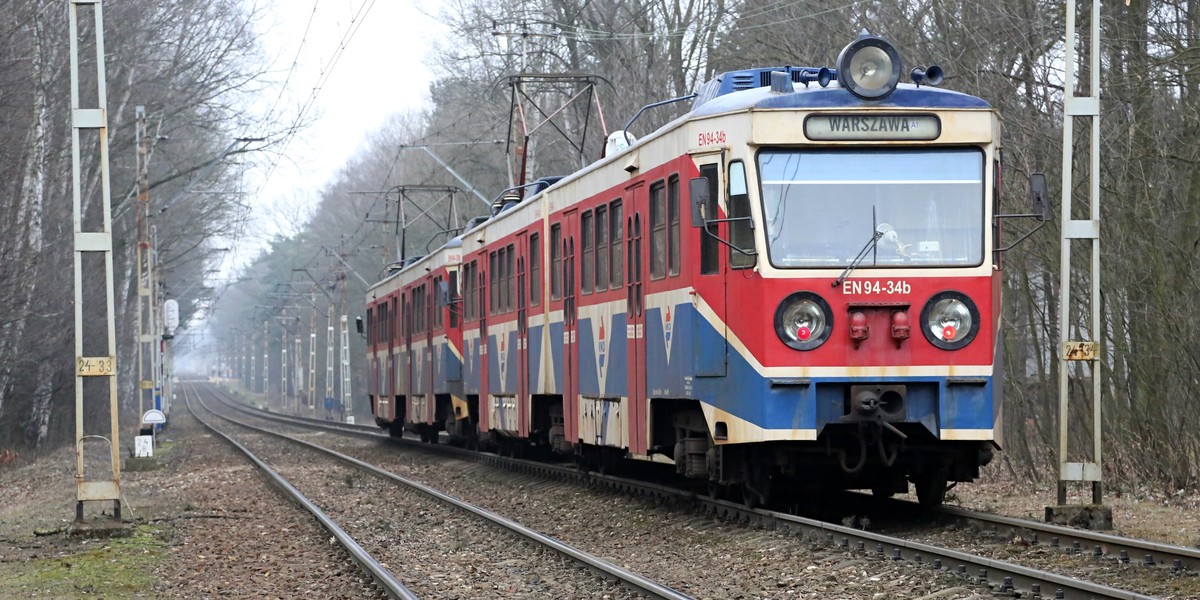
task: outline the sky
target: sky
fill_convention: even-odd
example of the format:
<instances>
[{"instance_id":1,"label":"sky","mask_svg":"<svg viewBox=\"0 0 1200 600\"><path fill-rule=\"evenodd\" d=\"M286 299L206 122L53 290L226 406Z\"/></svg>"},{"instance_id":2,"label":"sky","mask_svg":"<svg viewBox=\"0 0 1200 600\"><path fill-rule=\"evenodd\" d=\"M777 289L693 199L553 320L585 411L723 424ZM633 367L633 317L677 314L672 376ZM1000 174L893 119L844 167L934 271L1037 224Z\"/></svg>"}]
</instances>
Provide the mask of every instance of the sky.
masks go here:
<instances>
[{"instance_id":1,"label":"sky","mask_svg":"<svg viewBox=\"0 0 1200 600\"><path fill-rule=\"evenodd\" d=\"M436 0L243 0L249 8L260 11L258 42L267 64L263 90L246 110L260 118L273 111L279 122L290 125L305 105L304 120L308 123L280 148L282 154L263 152L247 156L241 184L251 210L249 227L237 240L229 240L230 251L222 254L210 283L228 282L266 248L272 235L298 233L304 224L302 220L320 199L320 192L374 132L394 114L426 109L433 72L425 65L431 41L447 29L427 14L436 14L441 3ZM275 132L267 131L237 132L238 137L265 137Z\"/></svg>"},{"instance_id":2,"label":"sky","mask_svg":"<svg viewBox=\"0 0 1200 600\"><path fill-rule=\"evenodd\" d=\"M260 165L244 174L244 186L254 210L252 230L224 267L243 264L252 259L266 239L252 239L274 233L295 234L300 224L280 218L302 214L317 203L320 190L353 155L369 135L396 113L425 109L433 74L425 64L430 40L446 28L426 14L436 13L439 3L431 0L245 0L264 9L259 42L271 66L270 80L278 82L259 98L258 112L269 112L272 106L284 122L291 123L303 105L313 102L303 118L310 123L286 142L281 159L273 155L259 157Z\"/></svg>"}]
</instances>

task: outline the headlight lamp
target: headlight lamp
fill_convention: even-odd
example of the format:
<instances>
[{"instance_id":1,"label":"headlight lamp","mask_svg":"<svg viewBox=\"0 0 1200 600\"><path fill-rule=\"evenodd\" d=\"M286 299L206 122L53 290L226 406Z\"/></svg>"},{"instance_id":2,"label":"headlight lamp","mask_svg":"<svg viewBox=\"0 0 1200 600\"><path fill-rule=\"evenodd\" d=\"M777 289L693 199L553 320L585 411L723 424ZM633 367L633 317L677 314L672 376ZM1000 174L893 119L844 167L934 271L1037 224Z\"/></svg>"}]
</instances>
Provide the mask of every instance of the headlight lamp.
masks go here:
<instances>
[{"instance_id":1,"label":"headlight lamp","mask_svg":"<svg viewBox=\"0 0 1200 600\"><path fill-rule=\"evenodd\" d=\"M782 301L776 311L774 320L776 332L781 341L793 349L802 350L811 350L821 345L829 336L833 325L831 312L828 303L815 293L803 291L793 293Z\"/></svg>"},{"instance_id":2,"label":"headlight lamp","mask_svg":"<svg viewBox=\"0 0 1200 600\"><path fill-rule=\"evenodd\" d=\"M978 309L970 298L958 291L943 291L933 296L926 304L922 312L922 330L927 340L935 346L942 349L951 350L962 348L971 342L978 332L980 325L980 317Z\"/></svg>"},{"instance_id":3,"label":"headlight lamp","mask_svg":"<svg viewBox=\"0 0 1200 600\"><path fill-rule=\"evenodd\" d=\"M898 50L889 42L879 37L869 35L865 33L848 45L841 51L837 60L837 73L840 84L857 97L867 100L878 100L887 96L896 89L902 72L902 62Z\"/></svg>"}]
</instances>

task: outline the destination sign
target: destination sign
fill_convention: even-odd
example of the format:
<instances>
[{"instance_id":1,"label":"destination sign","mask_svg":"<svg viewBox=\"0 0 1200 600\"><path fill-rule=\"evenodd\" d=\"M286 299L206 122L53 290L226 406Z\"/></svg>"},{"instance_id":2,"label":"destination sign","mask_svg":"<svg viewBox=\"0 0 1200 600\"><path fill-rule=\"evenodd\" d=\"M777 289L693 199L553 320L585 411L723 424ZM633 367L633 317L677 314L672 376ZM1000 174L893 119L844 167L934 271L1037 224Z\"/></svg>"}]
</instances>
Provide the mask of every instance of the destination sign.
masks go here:
<instances>
[{"instance_id":1,"label":"destination sign","mask_svg":"<svg viewBox=\"0 0 1200 600\"><path fill-rule=\"evenodd\" d=\"M809 139L827 141L866 140L934 140L940 136L940 119L934 115L891 115L869 114L820 114L807 117L804 124L805 134Z\"/></svg>"}]
</instances>

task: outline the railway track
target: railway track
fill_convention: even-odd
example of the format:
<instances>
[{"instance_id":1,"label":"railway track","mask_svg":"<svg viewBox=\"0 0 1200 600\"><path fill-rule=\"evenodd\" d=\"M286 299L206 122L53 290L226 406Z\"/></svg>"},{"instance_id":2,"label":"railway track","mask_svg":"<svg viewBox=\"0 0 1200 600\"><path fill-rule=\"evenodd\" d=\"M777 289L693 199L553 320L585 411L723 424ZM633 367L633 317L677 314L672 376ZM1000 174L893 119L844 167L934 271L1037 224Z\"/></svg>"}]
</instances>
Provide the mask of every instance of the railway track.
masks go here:
<instances>
[{"instance_id":1,"label":"railway track","mask_svg":"<svg viewBox=\"0 0 1200 600\"><path fill-rule=\"evenodd\" d=\"M441 579L453 578L455 570L471 572L472 585L491 585L498 594L530 594L529 586L536 586L536 594L646 597L667 600L683 600L689 597L645 577L486 510L422 484L394 474L369 463L296 437L261 428L213 411L192 389L201 407L259 436L273 436L304 448L338 462L337 467L319 476L327 482L355 482L355 473L367 472L384 485L356 482L355 487L372 486L369 497L356 504L343 497L344 493L324 493L322 504L333 503L329 512L345 515L348 521L353 514L369 511L375 532L359 525L353 537L276 473L273 477L323 524L391 597L418 598L382 565L414 572L413 561L428 561L437 573L422 572L428 580L411 580L407 583L428 598L448 593ZM373 538L378 558L370 556L354 538ZM263 444L263 452L277 455L276 463L296 462ZM495 526L523 541L521 545L493 533ZM548 550L568 560L548 562L542 554ZM302 466L291 466L290 471L311 470L313 461L306 458ZM403 555L391 551L395 545L416 551ZM251 458L261 469L271 469L262 459ZM474 564L460 559L469 554L479 558ZM476 589L465 592L474 596L485 594L486 590ZM445 561L445 554L456 554L455 561ZM477 519L463 521L462 512ZM493 575L498 582L487 581Z\"/></svg>"},{"instance_id":2,"label":"railway track","mask_svg":"<svg viewBox=\"0 0 1200 600\"><path fill-rule=\"evenodd\" d=\"M1114 579L1168 580L1173 578L1197 582L1182 597L1194 597L1200 589L1200 550L1193 548L1081 529L950 506L929 509L909 500L875 498L863 493L845 492L841 505L845 513L864 515L874 526L891 532L895 535L921 535L912 524L920 523L928 529L928 523L945 525L944 531L955 532L964 544L977 549L991 548L993 555L1011 554L1012 548L1023 548L1026 554L1038 554L1042 562L1051 562L1056 556L1090 570L1111 571L1115 573Z\"/></svg>"},{"instance_id":3,"label":"railway track","mask_svg":"<svg viewBox=\"0 0 1200 600\"><path fill-rule=\"evenodd\" d=\"M586 485L601 485L626 494L646 495L696 504L702 510L721 518L804 535L806 540L859 557L905 563L921 569L939 570L972 585L985 586L993 592L1022 597L1053 597L1060 592L1064 598L1148 598L1153 596L1097 583L970 552L940 547L934 544L893 537L831 523L765 510L758 510L661 485L596 474L585 474L572 467L517 460L437 446L437 451L519 472ZM1045 553L1060 552L1086 561L1082 571L1114 571L1116 580L1123 581L1131 568L1142 578L1179 578L1196 582L1196 550L1132 539L947 507L940 517L977 524L972 527L989 530L1000 537L1023 540L1027 546ZM370 427L338 425L338 429L378 439L390 439ZM1154 595L1190 597L1190 592L1173 592L1153 590ZM306 420L270 415L284 421L307 426ZM389 438L400 444L417 443ZM1122 561L1122 549L1130 559ZM1101 547L1099 556L1095 555L1095 546ZM1018 555L1010 560L1024 560Z\"/></svg>"},{"instance_id":4,"label":"railway track","mask_svg":"<svg viewBox=\"0 0 1200 600\"><path fill-rule=\"evenodd\" d=\"M1009 540L1020 540L1030 545L1042 545L1076 555L1086 555L1098 560L1156 568L1170 574L1200 573L1200 550L1184 547L1090 531L969 510L957 507L945 506L937 508L936 513L945 519L976 524L978 528L1000 533ZM904 502L911 506L915 503Z\"/></svg>"},{"instance_id":5,"label":"railway track","mask_svg":"<svg viewBox=\"0 0 1200 600\"><path fill-rule=\"evenodd\" d=\"M418 600L418 597L401 582L377 560L368 553L328 515L313 503L274 469L246 447L205 419L191 404L191 399L199 395L191 386L183 388L185 405L190 413L207 429L224 440L244 455L285 494L313 516L336 540L358 566L373 579L376 583L389 597L405 600Z\"/></svg>"}]
</instances>

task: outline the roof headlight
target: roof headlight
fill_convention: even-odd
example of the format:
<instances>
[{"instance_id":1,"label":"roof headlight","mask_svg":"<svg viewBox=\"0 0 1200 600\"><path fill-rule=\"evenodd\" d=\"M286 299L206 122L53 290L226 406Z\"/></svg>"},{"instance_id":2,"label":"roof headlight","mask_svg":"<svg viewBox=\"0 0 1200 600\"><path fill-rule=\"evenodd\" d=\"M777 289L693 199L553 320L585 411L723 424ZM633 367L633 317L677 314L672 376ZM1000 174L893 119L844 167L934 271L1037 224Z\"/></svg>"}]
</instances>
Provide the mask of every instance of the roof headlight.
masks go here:
<instances>
[{"instance_id":1,"label":"roof headlight","mask_svg":"<svg viewBox=\"0 0 1200 600\"><path fill-rule=\"evenodd\" d=\"M837 59L837 73L840 84L857 97L867 100L878 100L887 96L896 89L902 72L902 62L899 53L891 43L879 37L864 33L844 48Z\"/></svg>"}]
</instances>

